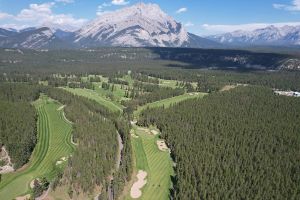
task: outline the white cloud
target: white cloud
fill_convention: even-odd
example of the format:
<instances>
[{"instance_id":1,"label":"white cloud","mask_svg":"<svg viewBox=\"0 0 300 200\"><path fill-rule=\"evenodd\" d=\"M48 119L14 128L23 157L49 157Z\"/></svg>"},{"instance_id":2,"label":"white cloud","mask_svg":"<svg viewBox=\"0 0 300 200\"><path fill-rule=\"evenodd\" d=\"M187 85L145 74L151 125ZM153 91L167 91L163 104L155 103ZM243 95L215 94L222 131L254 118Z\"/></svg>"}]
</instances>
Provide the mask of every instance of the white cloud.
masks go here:
<instances>
[{"instance_id":1,"label":"white cloud","mask_svg":"<svg viewBox=\"0 0 300 200\"><path fill-rule=\"evenodd\" d=\"M184 7L179 9L175 12L178 14L182 13L187 12L188 9Z\"/></svg>"},{"instance_id":2,"label":"white cloud","mask_svg":"<svg viewBox=\"0 0 300 200\"><path fill-rule=\"evenodd\" d=\"M273 4L273 7L276 9L281 9L291 11L300 11L300 0L294 0L289 4L276 4L278 3Z\"/></svg>"},{"instance_id":3,"label":"white cloud","mask_svg":"<svg viewBox=\"0 0 300 200\"><path fill-rule=\"evenodd\" d=\"M265 27L273 25L277 27L282 27L287 25L292 26L300 26L300 22L287 22L285 23L251 23L247 24L229 25L218 25L204 24L201 26L204 31L211 33L223 33L237 31L237 30L252 31L256 29L265 28Z\"/></svg>"},{"instance_id":4,"label":"white cloud","mask_svg":"<svg viewBox=\"0 0 300 200\"><path fill-rule=\"evenodd\" d=\"M111 4L116 5L125 5L129 4L129 1L123 0L112 0Z\"/></svg>"},{"instance_id":5,"label":"white cloud","mask_svg":"<svg viewBox=\"0 0 300 200\"><path fill-rule=\"evenodd\" d=\"M13 17L13 16L7 13L1 12L0 13L0 20L5 19L7 19Z\"/></svg>"},{"instance_id":6,"label":"white cloud","mask_svg":"<svg viewBox=\"0 0 300 200\"><path fill-rule=\"evenodd\" d=\"M191 22L188 22L183 25L186 27L193 27L195 25Z\"/></svg>"},{"instance_id":7,"label":"white cloud","mask_svg":"<svg viewBox=\"0 0 300 200\"><path fill-rule=\"evenodd\" d=\"M67 4L73 3L76 1L72 0L54 0L57 2Z\"/></svg>"},{"instance_id":8,"label":"white cloud","mask_svg":"<svg viewBox=\"0 0 300 200\"><path fill-rule=\"evenodd\" d=\"M100 5L99 5L97 9L96 15L99 16L100 16L107 13L111 12L112 11L103 10L106 8L111 6L112 5L108 3L104 3Z\"/></svg>"},{"instance_id":9,"label":"white cloud","mask_svg":"<svg viewBox=\"0 0 300 200\"><path fill-rule=\"evenodd\" d=\"M71 14L58 14L54 13L52 9L55 5L55 2L49 2L51 3L35 4L30 4L28 8L21 10L16 16L10 15L11 20L10 24L15 24L15 29L17 25L21 28L35 26L49 26L51 27L65 29L70 30L74 30L80 28L83 24L87 22L87 20L82 18L76 19L78 18L74 18ZM2 26L4 26L3 23Z\"/></svg>"}]
</instances>

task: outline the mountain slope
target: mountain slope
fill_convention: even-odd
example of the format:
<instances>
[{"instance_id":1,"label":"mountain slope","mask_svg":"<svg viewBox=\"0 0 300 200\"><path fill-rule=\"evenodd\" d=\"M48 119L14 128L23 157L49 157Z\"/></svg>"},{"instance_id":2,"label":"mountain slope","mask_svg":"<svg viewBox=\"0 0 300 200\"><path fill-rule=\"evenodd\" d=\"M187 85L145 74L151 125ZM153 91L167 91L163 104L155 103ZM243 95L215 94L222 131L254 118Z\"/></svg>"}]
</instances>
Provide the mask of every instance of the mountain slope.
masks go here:
<instances>
[{"instance_id":1,"label":"mountain slope","mask_svg":"<svg viewBox=\"0 0 300 200\"><path fill-rule=\"evenodd\" d=\"M60 48L69 47L71 46L67 44L56 36L52 31L52 30L46 27L41 28L24 30L6 37L0 38L0 47L9 48L26 48L31 49L56 48Z\"/></svg>"},{"instance_id":2,"label":"mountain slope","mask_svg":"<svg viewBox=\"0 0 300 200\"><path fill-rule=\"evenodd\" d=\"M0 29L0 40L4 38L10 37L16 34L16 32L1 28Z\"/></svg>"},{"instance_id":3,"label":"mountain slope","mask_svg":"<svg viewBox=\"0 0 300 200\"><path fill-rule=\"evenodd\" d=\"M217 43L188 33L181 24L176 22L173 18L169 16L161 10L159 6L155 4L149 4L139 3L139 4L109 13L103 15L77 31L75 35L75 43L83 47L108 46L149 47L208 47L219 46Z\"/></svg>"},{"instance_id":4,"label":"mountain slope","mask_svg":"<svg viewBox=\"0 0 300 200\"><path fill-rule=\"evenodd\" d=\"M223 44L237 45L241 46L246 45L261 45L284 46L291 46L300 45L300 26L285 26L281 27L270 26L261 29L257 29L253 31L237 31L218 35L210 36L207 38Z\"/></svg>"}]
</instances>

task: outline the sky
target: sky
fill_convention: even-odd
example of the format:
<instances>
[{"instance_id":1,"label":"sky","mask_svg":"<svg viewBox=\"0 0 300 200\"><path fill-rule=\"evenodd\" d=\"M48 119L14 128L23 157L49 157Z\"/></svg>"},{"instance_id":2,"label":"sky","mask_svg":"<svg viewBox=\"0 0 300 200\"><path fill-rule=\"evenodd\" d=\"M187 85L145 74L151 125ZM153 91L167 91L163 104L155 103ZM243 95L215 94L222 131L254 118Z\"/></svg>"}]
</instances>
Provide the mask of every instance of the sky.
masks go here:
<instances>
[{"instance_id":1,"label":"sky","mask_svg":"<svg viewBox=\"0 0 300 200\"><path fill-rule=\"evenodd\" d=\"M163 11L172 16L177 21L182 23L188 31L198 35L209 35L216 34L238 30L252 30L265 27L271 25L279 26L290 25L300 25L300 0L144 0L143 3L155 3L159 5ZM142 2L138 0L0 0L0 27L20 29L28 27L39 26L52 26L64 29L75 30L97 17L101 17L104 13Z\"/></svg>"}]
</instances>

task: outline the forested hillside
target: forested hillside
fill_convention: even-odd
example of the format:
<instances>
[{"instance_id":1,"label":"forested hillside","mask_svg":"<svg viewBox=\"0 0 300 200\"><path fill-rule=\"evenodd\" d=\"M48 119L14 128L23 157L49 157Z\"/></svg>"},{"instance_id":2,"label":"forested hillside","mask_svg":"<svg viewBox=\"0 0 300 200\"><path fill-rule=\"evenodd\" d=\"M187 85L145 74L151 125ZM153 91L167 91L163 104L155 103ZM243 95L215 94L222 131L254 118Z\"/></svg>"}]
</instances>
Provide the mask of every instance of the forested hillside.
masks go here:
<instances>
[{"instance_id":1,"label":"forested hillside","mask_svg":"<svg viewBox=\"0 0 300 200\"><path fill-rule=\"evenodd\" d=\"M8 84L4 83L0 85L0 146L4 145L8 151L15 169L17 169L23 165L28 161L35 146L37 139L37 133L36 122L37 118L36 113L34 108L30 103L39 97L38 87L34 87L24 84Z\"/></svg>"},{"instance_id":2,"label":"forested hillside","mask_svg":"<svg viewBox=\"0 0 300 200\"><path fill-rule=\"evenodd\" d=\"M158 108L144 111L138 123L140 125L147 126L155 123L162 132L162 137L166 139L171 149L176 164L175 171L173 197L176 199L300 199L300 186L300 161L299 157L300 151L300 102L297 98L278 96L274 95L271 89L256 87L240 87L227 92L211 94L203 99L186 101L168 109Z\"/></svg>"}]
</instances>

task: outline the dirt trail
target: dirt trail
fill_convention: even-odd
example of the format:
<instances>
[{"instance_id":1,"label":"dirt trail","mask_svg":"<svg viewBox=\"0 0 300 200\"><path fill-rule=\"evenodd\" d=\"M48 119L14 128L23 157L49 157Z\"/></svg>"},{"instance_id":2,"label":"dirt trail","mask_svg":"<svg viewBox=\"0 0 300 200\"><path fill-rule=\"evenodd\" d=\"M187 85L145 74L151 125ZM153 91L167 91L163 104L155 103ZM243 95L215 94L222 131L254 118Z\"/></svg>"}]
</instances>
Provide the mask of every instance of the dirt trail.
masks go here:
<instances>
[{"instance_id":1,"label":"dirt trail","mask_svg":"<svg viewBox=\"0 0 300 200\"><path fill-rule=\"evenodd\" d=\"M48 194L49 193L51 189L50 184L49 187L46 192L43 193L42 196L41 196L37 198L34 199L36 200L45 200L47 198Z\"/></svg>"},{"instance_id":2,"label":"dirt trail","mask_svg":"<svg viewBox=\"0 0 300 200\"><path fill-rule=\"evenodd\" d=\"M117 135L118 143L118 147L119 151L117 157L116 165L116 169L118 172L121 163L122 153L123 148L124 148L122 139L119 133L117 133L118 137Z\"/></svg>"},{"instance_id":3,"label":"dirt trail","mask_svg":"<svg viewBox=\"0 0 300 200\"><path fill-rule=\"evenodd\" d=\"M119 151L118 152L116 163L116 170L114 171L118 171L121 163L122 153L122 151L124 147L122 139L119 133L117 132L118 148ZM111 182L109 187L108 188L108 192L107 190L108 195L108 199L111 200L113 200L114 196L112 188L112 184ZM98 200L98 199L101 194L101 193L99 194L93 198L95 199L93 200ZM112 176L110 181L114 180Z\"/></svg>"}]
</instances>

